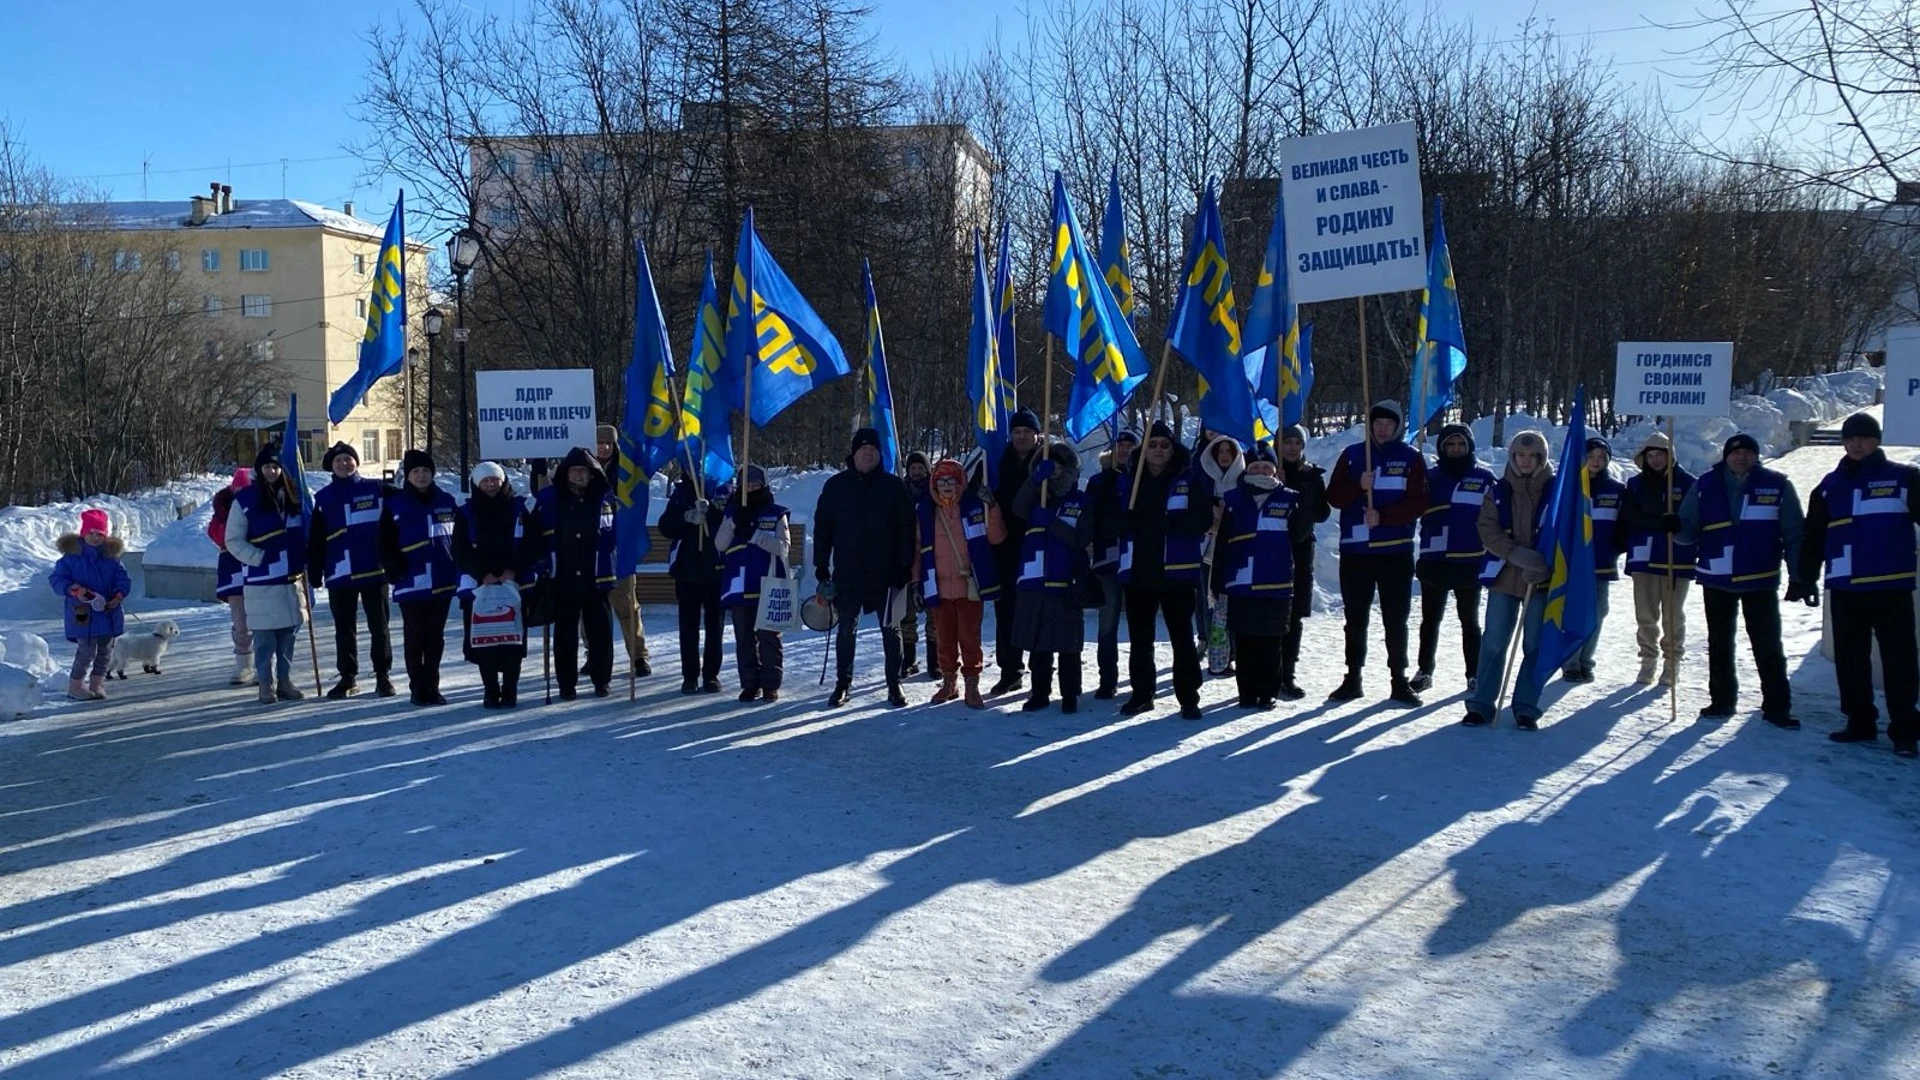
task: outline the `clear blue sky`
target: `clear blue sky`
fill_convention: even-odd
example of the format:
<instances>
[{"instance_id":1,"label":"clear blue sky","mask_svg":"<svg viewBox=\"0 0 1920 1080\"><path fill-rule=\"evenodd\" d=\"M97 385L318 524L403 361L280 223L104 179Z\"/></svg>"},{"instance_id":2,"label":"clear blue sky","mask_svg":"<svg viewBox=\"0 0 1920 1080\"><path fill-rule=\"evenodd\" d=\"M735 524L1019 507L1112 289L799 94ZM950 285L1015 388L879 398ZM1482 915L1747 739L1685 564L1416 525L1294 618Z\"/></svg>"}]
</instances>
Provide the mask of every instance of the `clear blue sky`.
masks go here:
<instances>
[{"instance_id":1,"label":"clear blue sky","mask_svg":"<svg viewBox=\"0 0 1920 1080\"><path fill-rule=\"evenodd\" d=\"M143 159L149 167L147 189L153 198L185 198L215 179L232 183L239 198L281 196L283 175L286 195L336 207L352 198L361 217L378 220L390 210L392 191L360 188L361 166L341 148L356 135L350 109L363 80L367 50L362 34L376 22L412 18L413 6L389 0L276 0L258 5L163 3L152 0L90 0L75 6L36 0L0 0L0 37L10 44L0 70L0 112L32 156L61 175L84 178L117 199L141 199ZM1508 36L1531 11L1551 11L1555 28L1617 58L1623 78L1658 79L1667 53L1690 37L1641 27L1646 15L1672 21L1692 13L1692 3L1584 0L1463 0L1447 7L1495 36ZM914 70L963 52L989 35L997 18L1009 39L1021 36L1026 11L1040 0L874 0L881 43ZM526 0L461 0L470 9L509 14Z\"/></svg>"}]
</instances>

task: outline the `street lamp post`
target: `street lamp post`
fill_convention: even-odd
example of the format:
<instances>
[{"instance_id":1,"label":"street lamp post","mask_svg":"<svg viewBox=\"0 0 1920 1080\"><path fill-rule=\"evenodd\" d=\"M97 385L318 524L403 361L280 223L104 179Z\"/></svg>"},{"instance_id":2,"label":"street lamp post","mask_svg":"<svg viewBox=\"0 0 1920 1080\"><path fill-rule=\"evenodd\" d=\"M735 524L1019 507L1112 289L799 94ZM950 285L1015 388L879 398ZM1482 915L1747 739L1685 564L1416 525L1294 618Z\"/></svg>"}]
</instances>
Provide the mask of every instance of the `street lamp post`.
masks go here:
<instances>
[{"instance_id":1,"label":"street lamp post","mask_svg":"<svg viewBox=\"0 0 1920 1080\"><path fill-rule=\"evenodd\" d=\"M413 372L418 365L420 349L416 346L407 349L407 360L403 379L404 399L405 431L403 451L413 444L416 418L414 402Z\"/></svg>"},{"instance_id":2,"label":"street lamp post","mask_svg":"<svg viewBox=\"0 0 1920 1080\"><path fill-rule=\"evenodd\" d=\"M444 327L444 313L437 307L430 307L423 316L423 328L428 340L428 374L425 415L425 445L430 456L434 446L434 413L436 399L434 389L437 340Z\"/></svg>"},{"instance_id":3,"label":"street lamp post","mask_svg":"<svg viewBox=\"0 0 1920 1080\"><path fill-rule=\"evenodd\" d=\"M470 383L467 361L467 333L464 322L464 297L465 279L477 261L480 251L480 235L470 226L455 233L447 242L449 262L456 278L456 310L455 335L460 381L460 425L459 442L460 484L463 492L470 490L469 432L470 426Z\"/></svg>"}]
</instances>

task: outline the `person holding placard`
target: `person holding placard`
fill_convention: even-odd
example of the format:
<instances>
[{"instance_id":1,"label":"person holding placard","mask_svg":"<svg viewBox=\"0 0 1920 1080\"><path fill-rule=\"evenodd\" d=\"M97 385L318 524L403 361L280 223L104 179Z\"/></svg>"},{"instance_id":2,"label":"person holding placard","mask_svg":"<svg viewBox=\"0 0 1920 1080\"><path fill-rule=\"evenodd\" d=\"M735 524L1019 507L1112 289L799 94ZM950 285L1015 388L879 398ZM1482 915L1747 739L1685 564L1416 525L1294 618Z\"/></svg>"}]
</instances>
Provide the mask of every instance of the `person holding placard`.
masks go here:
<instances>
[{"instance_id":1,"label":"person holding placard","mask_svg":"<svg viewBox=\"0 0 1920 1080\"><path fill-rule=\"evenodd\" d=\"M1920 519L1920 469L1891 462L1880 448L1881 426L1871 415L1856 412L1842 426L1844 458L1814 489L1808 503L1800 554L1801 581L1811 581L1825 563L1836 675L1846 727L1829 735L1834 742L1872 742L1878 738L1878 715L1873 698L1871 649L1878 642L1888 714L1887 733L1900 757L1920 757L1920 669L1912 598L1917 566L1913 527ZM1816 606L1819 598L1803 585L1800 600Z\"/></svg>"},{"instance_id":2,"label":"person holding placard","mask_svg":"<svg viewBox=\"0 0 1920 1080\"><path fill-rule=\"evenodd\" d=\"M1674 686L1686 636L1685 601L1694 577L1695 548L1678 541L1680 504L1697 478L1672 460L1671 444L1666 434L1656 431L1649 435L1633 459L1640 472L1627 481L1618 519L1626 541L1627 571L1633 583L1640 669L1635 682L1650 686L1655 680L1656 664L1664 657L1659 676L1662 685Z\"/></svg>"},{"instance_id":3,"label":"person holding placard","mask_svg":"<svg viewBox=\"0 0 1920 1080\"><path fill-rule=\"evenodd\" d=\"M736 648L737 670L741 687L739 701L777 701L783 680L784 642L781 632L757 629L762 583L768 576L786 577L790 552L789 510L775 501L762 466L748 465L743 479L745 500L727 506L726 517L714 537L715 546L723 551L722 604L730 610Z\"/></svg>"},{"instance_id":4,"label":"person holding placard","mask_svg":"<svg viewBox=\"0 0 1920 1080\"><path fill-rule=\"evenodd\" d=\"M1391 676L1390 699L1407 707L1423 704L1406 679L1415 555L1415 526L1427 508L1427 477L1423 457L1400 437L1405 422L1398 403L1384 399L1369 410L1368 431L1371 447L1356 443L1342 452L1329 483L1328 501L1340 511L1340 582L1345 611L1346 678L1328 700L1355 700L1363 695L1362 673L1366 658L1370 614L1377 591Z\"/></svg>"},{"instance_id":5,"label":"person holding placard","mask_svg":"<svg viewBox=\"0 0 1920 1080\"><path fill-rule=\"evenodd\" d=\"M1430 688L1437 655L1440 630L1449 598L1453 600L1461 627L1460 636L1467 690L1473 690L1481 645L1480 607L1481 597L1480 571L1486 556L1477 526L1482 503L1499 480L1477 462L1471 430L1464 424L1448 423L1440 432L1436 465L1426 473L1428 505L1420 520L1420 544L1416 570L1421 589L1418 670L1409 685L1417 692Z\"/></svg>"},{"instance_id":6,"label":"person holding placard","mask_svg":"<svg viewBox=\"0 0 1920 1080\"><path fill-rule=\"evenodd\" d=\"M1561 667L1563 680L1573 683L1591 683L1595 675L1595 660L1602 629L1610 607L1610 589L1619 576L1620 537L1619 524L1620 505L1626 494L1626 486L1611 475L1612 450L1607 440L1596 436L1587 439L1585 465L1588 475L1596 582L1595 596L1595 628L1576 654Z\"/></svg>"},{"instance_id":7,"label":"person holding placard","mask_svg":"<svg viewBox=\"0 0 1920 1080\"><path fill-rule=\"evenodd\" d=\"M1791 696L1782 641L1778 589L1783 559L1790 575L1788 594L1790 601L1818 595L1799 577L1803 516L1798 496L1786 475L1758 466L1759 446L1753 436L1741 432L1725 441L1722 459L1695 484L1681 504L1678 540L1697 545L1697 574L1706 614L1709 662L1709 703L1699 711L1701 719L1724 719L1735 715L1738 689L1734 657L1736 618L1743 615L1762 689L1762 716L1770 725L1795 731L1801 725L1791 713Z\"/></svg>"}]
</instances>

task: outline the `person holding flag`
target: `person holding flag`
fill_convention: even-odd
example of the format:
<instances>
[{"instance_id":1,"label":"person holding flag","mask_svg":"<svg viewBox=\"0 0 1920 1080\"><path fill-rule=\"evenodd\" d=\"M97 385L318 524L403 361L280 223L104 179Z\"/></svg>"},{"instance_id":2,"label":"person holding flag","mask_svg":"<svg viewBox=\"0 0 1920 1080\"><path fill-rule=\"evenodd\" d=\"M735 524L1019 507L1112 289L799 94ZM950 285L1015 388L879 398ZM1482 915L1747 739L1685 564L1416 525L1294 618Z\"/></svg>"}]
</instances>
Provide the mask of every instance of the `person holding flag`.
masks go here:
<instances>
[{"instance_id":1,"label":"person holding flag","mask_svg":"<svg viewBox=\"0 0 1920 1080\"><path fill-rule=\"evenodd\" d=\"M291 680L291 663L300 627L306 623L305 580L309 547L307 532L308 511L302 498L303 484L297 485L283 464L281 443L267 443L255 457L252 483L234 494L234 510L239 512L238 520L230 519L225 534L226 551L243 565L246 623L253 637L254 670L260 704L302 699L305 695Z\"/></svg>"},{"instance_id":2,"label":"person holding flag","mask_svg":"<svg viewBox=\"0 0 1920 1080\"><path fill-rule=\"evenodd\" d=\"M1098 612L1096 655L1099 681L1093 696L1099 701L1116 698L1119 679L1119 631L1125 608L1124 592L1118 581L1120 545L1120 515L1131 492L1131 463L1142 438L1137 430L1129 426L1116 433L1111 447L1100 455L1101 470L1087 483L1087 498L1095 520L1091 571L1101 586L1103 600Z\"/></svg>"},{"instance_id":3,"label":"person holding flag","mask_svg":"<svg viewBox=\"0 0 1920 1080\"><path fill-rule=\"evenodd\" d=\"M1540 714L1539 697L1544 684L1544 671L1536 662L1547 598L1540 587L1548 582L1551 567L1539 548L1552 495L1554 470L1548 460L1548 444L1541 433L1527 429L1510 440L1505 474L1479 509L1476 528L1488 555L1479 577L1488 589L1485 637L1462 725L1483 726L1493 721L1506 672L1506 663L1517 626L1521 640L1520 674L1511 700L1515 723L1522 730L1536 730Z\"/></svg>"},{"instance_id":4,"label":"person holding flag","mask_svg":"<svg viewBox=\"0 0 1920 1080\"><path fill-rule=\"evenodd\" d=\"M1625 485L1611 475L1612 453L1610 443L1598 436L1590 436L1586 443L1586 465L1590 495L1596 582L1595 591L1595 630L1562 669L1563 680L1574 683L1591 683L1595 676L1595 663L1601 630L1609 611L1611 585L1619 579L1619 557L1621 553L1619 511L1626 492Z\"/></svg>"},{"instance_id":5,"label":"person holding flag","mask_svg":"<svg viewBox=\"0 0 1920 1080\"><path fill-rule=\"evenodd\" d=\"M613 664L612 613L606 596L615 586L616 508L608 481L595 456L576 446L560 463L558 482L541 490L535 498L534 516L546 561L540 587L548 592L554 630L555 671L562 701L575 699L580 672L580 649L583 632L587 651L586 673L597 697L609 696Z\"/></svg>"},{"instance_id":6,"label":"person holding flag","mask_svg":"<svg viewBox=\"0 0 1920 1080\"><path fill-rule=\"evenodd\" d=\"M1173 686L1182 719L1200 719L1199 691L1202 677L1194 630L1195 584L1203 579L1202 543L1214 523L1213 498L1168 424L1155 420L1130 471L1138 473L1130 494L1120 493L1119 534L1121 542L1119 580L1126 593L1131 694L1120 710L1130 716L1152 711L1157 693L1156 615L1164 621L1173 653Z\"/></svg>"},{"instance_id":7,"label":"person holding flag","mask_svg":"<svg viewBox=\"0 0 1920 1080\"><path fill-rule=\"evenodd\" d=\"M1014 583L1019 573L1028 521L1015 510L1016 499L1042 458L1039 419L1030 409L1021 408L1010 417L1010 437L998 463L989 502L998 507L1005 521L1006 538L992 548L999 582ZM1019 691L1024 684L1026 653L1015 644L1014 636L1020 589L1002 588L992 604L995 621L995 662L1001 675L988 692L989 697Z\"/></svg>"}]
</instances>

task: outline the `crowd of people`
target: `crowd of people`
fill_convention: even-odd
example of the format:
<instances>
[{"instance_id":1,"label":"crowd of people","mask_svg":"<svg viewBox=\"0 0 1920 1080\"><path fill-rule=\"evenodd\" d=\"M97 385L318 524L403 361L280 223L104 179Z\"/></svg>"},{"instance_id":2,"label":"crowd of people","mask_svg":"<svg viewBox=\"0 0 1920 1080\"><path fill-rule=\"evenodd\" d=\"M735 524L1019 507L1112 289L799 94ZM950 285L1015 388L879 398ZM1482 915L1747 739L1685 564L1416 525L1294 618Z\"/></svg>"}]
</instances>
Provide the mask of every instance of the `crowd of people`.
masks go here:
<instances>
[{"instance_id":1,"label":"crowd of people","mask_svg":"<svg viewBox=\"0 0 1920 1080\"><path fill-rule=\"evenodd\" d=\"M1635 451L1631 478L1614 479L1612 446L1596 437L1584 446L1596 571L1595 632L1557 670L1537 662L1550 568L1537 540L1555 486L1553 449L1537 430L1512 435L1502 476L1480 463L1470 428L1443 427L1432 463L1405 439L1403 412L1390 400L1371 407L1363 440L1343 450L1329 475L1309 460L1302 427L1252 447L1206 431L1190 450L1166 422L1121 431L1088 474L1072 446L1043 438L1037 416L1019 410L1000 461L905 458L902 476L882 468L879 433L856 431L845 466L822 487L812 519L813 605L832 614L836 676L828 706L849 702L860 622L877 620L888 705L908 706L905 681L922 671L940 684L929 703L985 708L991 698L1025 691L1024 711L1081 709L1087 610L1095 611L1093 700L1121 697L1121 625L1129 646L1122 714L1151 713L1159 700L1157 642L1171 645L1171 689L1180 717L1198 719L1204 677L1233 675L1241 708L1266 709L1301 697L1301 633L1313 600L1317 525L1338 512L1338 589L1344 601L1344 675L1329 700L1365 698L1372 609L1378 603L1391 704L1413 708L1436 683L1440 632L1450 608L1459 624L1466 727L1491 724L1505 699L1518 729L1536 730L1546 681L1593 682L1597 644L1623 560L1631 584L1641 685L1674 685L1687 647L1686 595L1698 583L1707 621L1708 719L1737 715L1736 636L1742 619L1761 683L1760 716L1778 728L1797 729L1781 636L1780 598L1817 607L1828 590L1844 743L1880 737L1870 656L1880 646L1888 736L1900 756L1920 756L1920 667L1913 620L1920 469L1887 460L1877 420L1860 413L1845 420L1842 459L1803 502L1787 477L1760 464L1759 443L1743 433L1726 440L1721 461L1699 477L1678 466L1667 438L1655 433ZM332 447L309 515L270 445L217 496L209 536L219 548L218 595L230 606L236 685L256 685L261 704L304 697L291 676L296 637L310 615L310 585L324 584L334 624L334 700L360 691L359 622L365 619L375 695L394 696L389 607L401 607L403 666L414 705L439 706L442 645L453 604L461 607L465 657L480 669L487 708L515 707L528 636L474 631L475 595L505 584L519 597L519 626L549 626L559 697L610 693L617 623L635 676L651 675L632 576L615 574L616 507L607 479L616 433L603 426L597 453L577 448L536 493L515 493L499 464L480 463L465 501L437 486L435 463L423 450L404 455L398 487L363 475L350 445ZM731 623L740 701L779 701L784 675L784 636L758 618L764 583L791 577L790 514L756 465L731 489L707 493L682 476L659 517L675 589L684 694L720 693L724 626ZM103 512L87 511L51 575L76 650L68 690L75 698L103 698L108 645L120 633L128 580ZM985 689L987 607L993 607L995 681ZM1415 581L1422 592L1416 651L1410 651Z\"/></svg>"}]
</instances>

